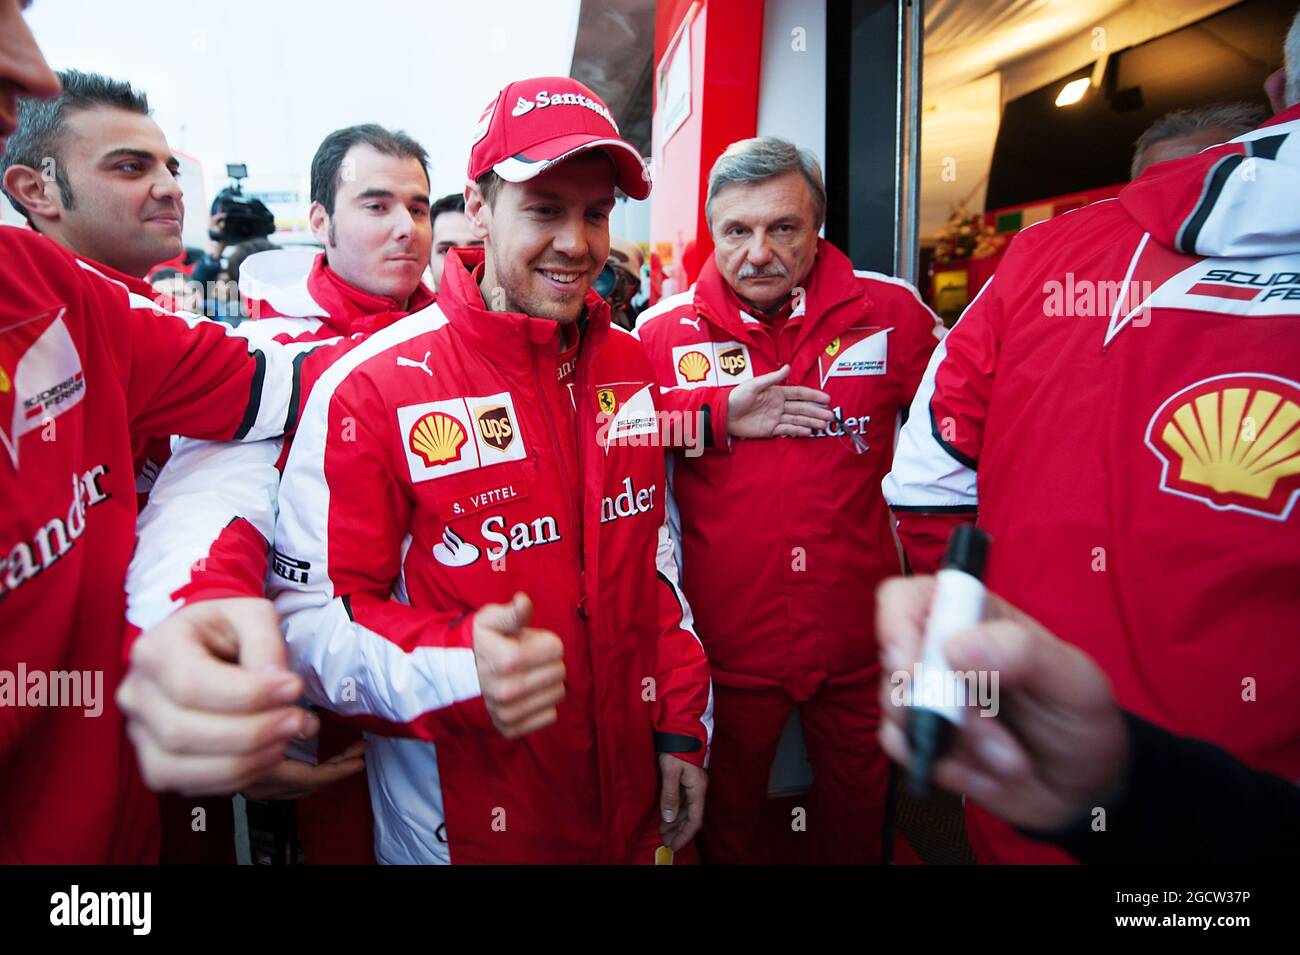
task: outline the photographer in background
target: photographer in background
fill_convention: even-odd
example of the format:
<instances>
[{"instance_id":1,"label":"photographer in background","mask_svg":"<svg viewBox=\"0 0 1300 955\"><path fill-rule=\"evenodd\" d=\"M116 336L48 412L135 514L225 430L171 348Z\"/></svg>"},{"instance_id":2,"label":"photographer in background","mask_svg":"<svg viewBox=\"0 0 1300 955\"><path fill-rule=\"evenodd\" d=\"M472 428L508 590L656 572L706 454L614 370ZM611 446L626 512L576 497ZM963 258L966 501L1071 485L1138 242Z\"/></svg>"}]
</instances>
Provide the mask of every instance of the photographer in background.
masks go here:
<instances>
[{"instance_id":1,"label":"photographer in background","mask_svg":"<svg viewBox=\"0 0 1300 955\"><path fill-rule=\"evenodd\" d=\"M253 239L264 239L275 232L274 214L259 199L243 196L241 181L247 177L247 166L241 164L227 164L227 174L233 181L217 195L211 206L208 232L210 241L208 250L195 266L190 279L203 283L204 288L210 292L213 288L212 284L222 277L224 252L227 247ZM210 318L227 318L230 312L221 306L224 296L209 293L205 299L219 311L206 311Z\"/></svg>"},{"instance_id":2,"label":"photographer in background","mask_svg":"<svg viewBox=\"0 0 1300 955\"><path fill-rule=\"evenodd\" d=\"M239 290L240 268L246 259L259 252L275 250L279 247L265 238L253 238L239 243L231 248L225 262L215 279L199 286L191 279L190 288L198 288L201 296L206 291L206 299L201 310L207 316L234 326L249 318L258 318L251 314Z\"/></svg>"},{"instance_id":3,"label":"photographer in background","mask_svg":"<svg viewBox=\"0 0 1300 955\"><path fill-rule=\"evenodd\" d=\"M632 241L611 235L610 253L604 267L592 287L610 305L612 321L630 331L634 328L638 311L633 305L633 301L641 289L641 270L644 258L641 248Z\"/></svg>"}]
</instances>

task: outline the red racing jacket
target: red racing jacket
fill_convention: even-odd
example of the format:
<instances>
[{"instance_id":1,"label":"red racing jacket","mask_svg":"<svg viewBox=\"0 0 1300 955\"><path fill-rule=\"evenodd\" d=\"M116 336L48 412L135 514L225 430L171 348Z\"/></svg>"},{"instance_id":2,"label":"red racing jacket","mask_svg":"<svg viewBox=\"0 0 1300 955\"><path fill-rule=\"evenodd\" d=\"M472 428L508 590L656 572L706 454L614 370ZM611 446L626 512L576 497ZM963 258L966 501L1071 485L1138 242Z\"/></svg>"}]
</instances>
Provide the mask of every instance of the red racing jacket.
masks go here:
<instances>
[{"instance_id":1,"label":"red racing jacket","mask_svg":"<svg viewBox=\"0 0 1300 955\"><path fill-rule=\"evenodd\" d=\"M368 733L367 764L376 819L376 855L381 862L543 863L650 862L659 843L657 751L704 765L712 725L709 669L677 583L671 543L665 527L665 476L654 375L637 340L609 323L608 307L592 293L580 344L566 351L555 322L486 310L463 250L449 254L438 303L371 335L323 374L308 402L281 483L276 572L272 582L294 665L307 681L308 697ZM535 605L534 626L556 631L564 642L567 692L556 723L519 740L506 740L493 727L480 693L471 640L472 614L485 603L506 602L521 589Z\"/></svg>"},{"instance_id":2,"label":"red racing jacket","mask_svg":"<svg viewBox=\"0 0 1300 955\"><path fill-rule=\"evenodd\" d=\"M128 575L128 618L131 625L143 631L187 603L220 597L263 596L268 552L274 529L279 479L286 452L280 442L218 444L183 439L177 442L174 457L166 441L153 443L147 487L137 470L137 488L153 506L144 506L139 523L140 541ZM359 338L433 302L433 294L421 283L406 310L390 298L374 295L346 282L328 267L321 252L305 267L305 257L296 251L272 250L248 257L241 270L241 288L266 298L249 299L248 311L263 318L243 322L230 333L261 346L281 346L300 366L319 345ZM305 387L330 360L323 356L342 353L334 348L312 361ZM290 413L296 417L301 407L301 391L291 397ZM172 559L160 559L163 552L171 553Z\"/></svg>"},{"instance_id":3,"label":"red racing jacket","mask_svg":"<svg viewBox=\"0 0 1300 955\"><path fill-rule=\"evenodd\" d=\"M1117 197L1033 226L1015 238L999 268L936 352L917 396L884 490L899 519L904 544L926 564L943 545L945 521L975 519L992 537L987 585L1100 663L1121 706L1170 731L1215 743L1256 769L1300 779L1300 660L1295 644L1300 606L1300 216L1300 107L1293 107L1259 129L1195 156L1153 166ZM1065 853L1020 838L1004 824L968 802L968 828L978 859L988 862L1066 862Z\"/></svg>"},{"instance_id":4,"label":"red racing jacket","mask_svg":"<svg viewBox=\"0 0 1300 955\"><path fill-rule=\"evenodd\" d=\"M171 456L169 444L153 445L153 457L168 465L160 472L155 464L139 526L139 544L127 575L128 619L134 628L146 629L180 607L204 599L239 596L264 597L270 542L273 537L279 480L285 453L281 442L217 443L182 439ZM255 342L277 341L287 347L363 336L433 302L433 294L421 283L407 305L368 292L343 280L326 264L323 252L309 259L295 251L272 250L248 257L240 273L249 313L261 318L241 323L234 332ZM366 781L359 775L296 801L297 831L308 862L373 862L373 840ZM296 758L326 760L361 738L357 730L337 724L327 714L317 739L294 746ZM173 559L159 559L167 551Z\"/></svg>"},{"instance_id":5,"label":"red racing jacket","mask_svg":"<svg viewBox=\"0 0 1300 955\"><path fill-rule=\"evenodd\" d=\"M170 314L28 229L0 225L0 498L5 502L0 515L0 863L116 863L153 861L158 851L157 808L141 780L114 696L125 670L123 584L135 536L137 510L132 463L132 436L181 434L220 440L269 438L283 433L297 377L292 355L278 345L259 347L230 334L229 327Z\"/></svg>"},{"instance_id":6,"label":"red racing jacket","mask_svg":"<svg viewBox=\"0 0 1300 955\"><path fill-rule=\"evenodd\" d=\"M813 269L791 315L778 334L747 312L710 259L693 289L662 301L641 316L637 329L670 404L681 404L672 392L730 386L791 364L788 383L823 389L840 421L810 438L739 439L704 454L673 453L671 480L684 589L691 603L715 681L738 688L781 687L799 700L810 698L823 680L858 681L875 673L874 596L877 582L902 570L889 512L876 487L890 467L896 431L943 328L908 283L876 273L855 271L847 256L821 240Z\"/></svg>"}]
</instances>

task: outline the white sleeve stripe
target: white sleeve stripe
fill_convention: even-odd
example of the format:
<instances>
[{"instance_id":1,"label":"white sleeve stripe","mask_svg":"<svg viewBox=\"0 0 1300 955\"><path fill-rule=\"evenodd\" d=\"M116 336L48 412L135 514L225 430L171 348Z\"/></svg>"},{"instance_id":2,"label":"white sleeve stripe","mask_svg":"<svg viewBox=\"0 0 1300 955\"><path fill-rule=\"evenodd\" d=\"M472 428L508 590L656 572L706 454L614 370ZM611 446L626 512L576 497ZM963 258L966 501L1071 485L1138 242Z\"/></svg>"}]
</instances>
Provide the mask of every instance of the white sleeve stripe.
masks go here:
<instances>
[{"instance_id":1,"label":"white sleeve stripe","mask_svg":"<svg viewBox=\"0 0 1300 955\"><path fill-rule=\"evenodd\" d=\"M281 613L292 666L307 679L311 698L344 714L370 713L393 722L406 723L419 715L480 694L472 650L465 648L421 647L407 653L387 638L351 620L335 592L329 562L329 487L324 471L329 424L328 408L340 384L361 364L421 335L447 325L447 319L434 304L373 334L326 369L309 394L282 483L276 547L283 553L308 565L306 583L272 579L276 609Z\"/></svg>"},{"instance_id":2,"label":"white sleeve stripe","mask_svg":"<svg viewBox=\"0 0 1300 955\"><path fill-rule=\"evenodd\" d=\"M169 311L78 258L76 262L81 268L123 291L131 309L145 310L154 315L165 315L180 319L192 328L204 326L218 329L227 337L240 339L251 354L261 355L260 370L255 374L244 424L237 435L237 439L249 441L280 437L284 431L298 376L294 361L303 351L310 351L329 342L323 341L289 344L282 344L273 340L255 342L256 332L240 333L232 326L191 313Z\"/></svg>"},{"instance_id":3,"label":"white sleeve stripe","mask_svg":"<svg viewBox=\"0 0 1300 955\"><path fill-rule=\"evenodd\" d=\"M908 419L899 433L898 443L891 470L881 484L888 505L921 510L932 508L974 507L977 503L976 472L957 461L934 436L930 404L934 393L937 370L947 356L947 339L936 347L910 408Z\"/></svg>"},{"instance_id":4,"label":"white sleeve stripe","mask_svg":"<svg viewBox=\"0 0 1300 955\"><path fill-rule=\"evenodd\" d=\"M372 716L397 724L410 724L422 715L481 695L473 649L465 647L418 647L407 653L389 640L350 619L341 599L332 600L309 624L299 616L289 620L286 637L295 669L304 675L308 699L344 716Z\"/></svg>"},{"instance_id":5,"label":"white sleeve stripe","mask_svg":"<svg viewBox=\"0 0 1300 955\"><path fill-rule=\"evenodd\" d=\"M137 545L127 574L127 621L143 629L155 625L180 605L170 595L190 581L196 563L209 556L213 545L233 519L244 518L269 542L274 537L276 488L280 477L276 465L283 441L241 442L211 442L181 439L157 478L138 520Z\"/></svg>"}]
</instances>

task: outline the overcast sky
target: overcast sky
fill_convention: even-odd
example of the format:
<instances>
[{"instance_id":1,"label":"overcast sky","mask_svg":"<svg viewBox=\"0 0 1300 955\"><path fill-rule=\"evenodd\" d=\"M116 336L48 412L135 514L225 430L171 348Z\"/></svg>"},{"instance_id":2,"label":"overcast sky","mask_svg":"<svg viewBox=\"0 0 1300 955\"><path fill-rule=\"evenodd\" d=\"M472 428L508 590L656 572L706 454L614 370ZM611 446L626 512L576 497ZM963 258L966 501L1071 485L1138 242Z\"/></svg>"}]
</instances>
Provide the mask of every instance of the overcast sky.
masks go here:
<instances>
[{"instance_id":1,"label":"overcast sky","mask_svg":"<svg viewBox=\"0 0 1300 955\"><path fill-rule=\"evenodd\" d=\"M335 128L370 121L407 130L430 151L433 196L463 187L469 135L482 108L501 87L515 78L569 74L580 0L355 0L204 0L36 0L25 16L52 67L95 71L128 80L148 94L155 117L174 148L195 156L204 166L209 198L224 184L226 162L246 162L250 189L305 190L311 157L323 136Z\"/></svg>"}]
</instances>

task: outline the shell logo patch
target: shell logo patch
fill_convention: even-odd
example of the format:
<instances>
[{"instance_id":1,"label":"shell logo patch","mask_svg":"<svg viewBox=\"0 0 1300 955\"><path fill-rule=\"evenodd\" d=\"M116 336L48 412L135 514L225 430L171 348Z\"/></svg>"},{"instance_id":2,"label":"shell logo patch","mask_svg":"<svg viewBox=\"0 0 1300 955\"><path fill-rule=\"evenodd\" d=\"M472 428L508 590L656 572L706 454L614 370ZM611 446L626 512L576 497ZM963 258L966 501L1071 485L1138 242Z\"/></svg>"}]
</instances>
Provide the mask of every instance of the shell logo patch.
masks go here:
<instances>
[{"instance_id":1,"label":"shell logo patch","mask_svg":"<svg viewBox=\"0 0 1300 955\"><path fill-rule=\"evenodd\" d=\"M1243 373L1212 377L1188 386L1166 400L1150 419L1145 441L1162 463L1160 490L1201 501L1216 510L1235 510L1274 520L1286 520L1300 494L1300 384L1272 375Z\"/></svg>"},{"instance_id":2,"label":"shell logo patch","mask_svg":"<svg viewBox=\"0 0 1300 955\"><path fill-rule=\"evenodd\" d=\"M700 382L707 378L711 369L711 364L701 351L693 350L683 355L677 364L677 370L688 383Z\"/></svg>"},{"instance_id":3,"label":"shell logo patch","mask_svg":"<svg viewBox=\"0 0 1300 955\"><path fill-rule=\"evenodd\" d=\"M754 363L747 344L734 341L707 341L673 346L671 354L677 387L729 386L754 378Z\"/></svg>"},{"instance_id":4,"label":"shell logo patch","mask_svg":"<svg viewBox=\"0 0 1300 955\"><path fill-rule=\"evenodd\" d=\"M452 398L403 406L396 409L397 423L405 451L411 481L416 483L510 461L526 459L525 437L521 430L510 393L503 392L490 396Z\"/></svg>"},{"instance_id":5,"label":"shell logo patch","mask_svg":"<svg viewBox=\"0 0 1300 955\"><path fill-rule=\"evenodd\" d=\"M446 464L459 458L467 437L461 424L454 418L442 412L432 412L421 417L410 431L409 448L421 456L427 466Z\"/></svg>"}]
</instances>

